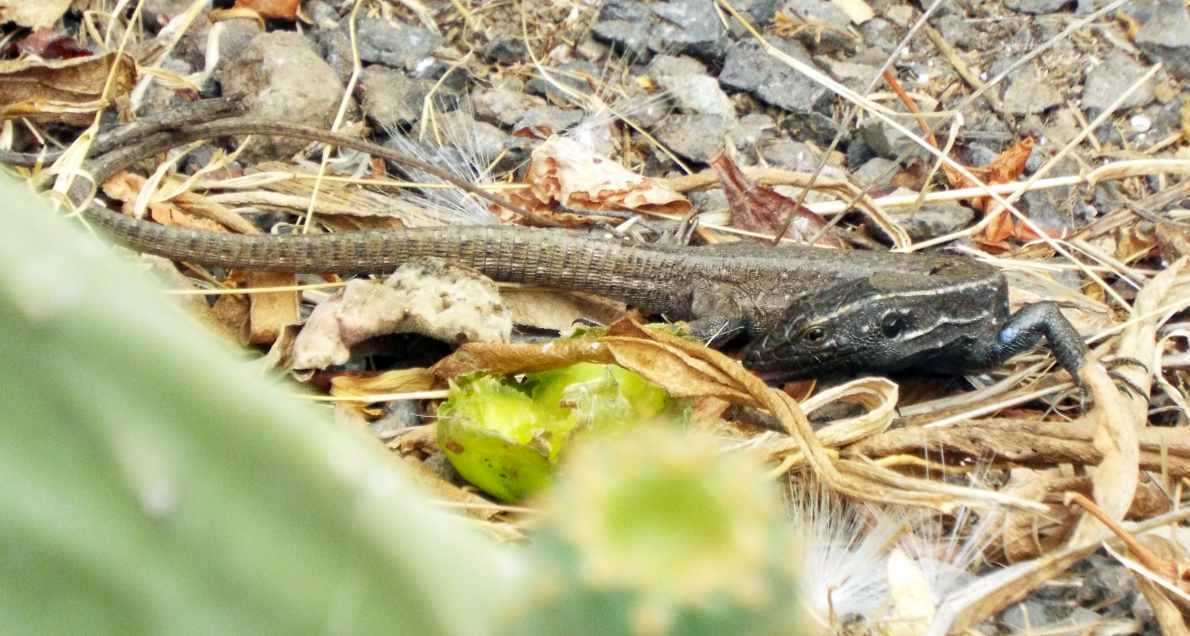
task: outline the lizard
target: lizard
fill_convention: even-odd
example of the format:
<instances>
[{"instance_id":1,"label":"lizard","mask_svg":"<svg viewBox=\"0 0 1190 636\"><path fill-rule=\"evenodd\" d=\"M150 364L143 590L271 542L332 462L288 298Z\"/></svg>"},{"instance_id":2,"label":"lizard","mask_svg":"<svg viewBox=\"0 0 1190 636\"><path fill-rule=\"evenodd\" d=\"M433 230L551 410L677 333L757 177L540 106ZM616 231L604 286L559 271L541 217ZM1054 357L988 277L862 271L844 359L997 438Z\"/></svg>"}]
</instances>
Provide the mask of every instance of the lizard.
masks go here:
<instances>
[{"instance_id":1,"label":"lizard","mask_svg":"<svg viewBox=\"0 0 1190 636\"><path fill-rule=\"evenodd\" d=\"M968 257L936 253L912 254L861 250L842 252L828 248L793 245L771 246L744 242L686 247L617 241L570 230L510 225L461 226L304 235L232 235L161 225L124 215L94 202L83 207L87 219L130 248L190 263L266 271L377 273L418 258L437 257L470 267L495 280L611 296L666 319L689 321L696 334L742 332L749 340L742 350L742 364L768 379L793 379L839 372L891 372L907 370L953 373L991 369L1045 340L1058 363L1077 379L1088 349L1054 302L1039 302L1010 313L1006 278L997 268ZM168 149L193 141L251 134L284 135L359 150L422 170L517 212L513 206L437 169L375 144L313 128L233 116L215 122L180 125L174 130L156 129L140 141L91 160L88 169L95 184ZM74 187L71 200L84 200Z\"/></svg>"}]
</instances>

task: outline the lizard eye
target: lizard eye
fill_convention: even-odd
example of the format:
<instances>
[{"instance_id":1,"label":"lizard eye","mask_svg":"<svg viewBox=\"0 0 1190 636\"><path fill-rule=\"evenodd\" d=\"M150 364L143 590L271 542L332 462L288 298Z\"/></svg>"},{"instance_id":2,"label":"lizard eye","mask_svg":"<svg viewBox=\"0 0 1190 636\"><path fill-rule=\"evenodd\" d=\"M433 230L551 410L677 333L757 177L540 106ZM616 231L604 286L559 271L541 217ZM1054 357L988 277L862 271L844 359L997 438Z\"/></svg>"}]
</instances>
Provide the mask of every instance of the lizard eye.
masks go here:
<instances>
[{"instance_id":1,"label":"lizard eye","mask_svg":"<svg viewBox=\"0 0 1190 636\"><path fill-rule=\"evenodd\" d=\"M802 332L802 339L807 342L812 344L816 344L824 340L826 333L824 328L820 326L811 326Z\"/></svg>"},{"instance_id":2,"label":"lizard eye","mask_svg":"<svg viewBox=\"0 0 1190 636\"><path fill-rule=\"evenodd\" d=\"M903 314L895 312L891 312L883 317L881 323L881 330L884 336L890 338L894 338L900 335L905 329L907 322L907 318Z\"/></svg>"}]
</instances>

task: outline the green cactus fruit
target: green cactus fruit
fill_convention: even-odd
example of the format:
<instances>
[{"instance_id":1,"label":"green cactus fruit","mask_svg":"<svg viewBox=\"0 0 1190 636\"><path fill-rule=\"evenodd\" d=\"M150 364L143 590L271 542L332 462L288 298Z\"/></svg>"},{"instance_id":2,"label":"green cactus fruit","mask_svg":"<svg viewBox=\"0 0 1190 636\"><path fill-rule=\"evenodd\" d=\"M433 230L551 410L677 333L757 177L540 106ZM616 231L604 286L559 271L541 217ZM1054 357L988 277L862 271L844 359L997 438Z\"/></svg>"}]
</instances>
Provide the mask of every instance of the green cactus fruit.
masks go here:
<instances>
[{"instance_id":1,"label":"green cactus fruit","mask_svg":"<svg viewBox=\"0 0 1190 636\"><path fill-rule=\"evenodd\" d=\"M679 420L684 404L669 397L664 391L635 373L614 365L580 363L556 370L527 375L519 380L480 375L463 378L452 384L448 399L439 407L438 443L459 475L486 493L503 501L518 501L546 487L575 435L621 430L649 422Z\"/></svg>"},{"instance_id":2,"label":"green cactus fruit","mask_svg":"<svg viewBox=\"0 0 1190 636\"><path fill-rule=\"evenodd\" d=\"M539 566L526 604L513 609L505 633L538 631L573 634L806 634L798 598L795 536L785 519L778 494L759 462L741 453L725 453L712 439L658 427L586 442L572 457L547 502L544 523L531 548Z\"/></svg>"}]
</instances>

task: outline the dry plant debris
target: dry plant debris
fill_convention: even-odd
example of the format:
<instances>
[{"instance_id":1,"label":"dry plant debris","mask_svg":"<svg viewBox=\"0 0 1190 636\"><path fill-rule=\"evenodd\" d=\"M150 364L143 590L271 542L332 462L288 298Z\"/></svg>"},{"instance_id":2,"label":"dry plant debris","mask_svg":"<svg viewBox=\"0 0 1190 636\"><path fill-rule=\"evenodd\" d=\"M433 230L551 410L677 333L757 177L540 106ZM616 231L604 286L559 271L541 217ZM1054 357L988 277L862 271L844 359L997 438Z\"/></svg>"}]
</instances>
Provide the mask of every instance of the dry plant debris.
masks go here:
<instances>
[{"instance_id":1,"label":"dry plant debris","mask_svg":"<svg viewBox=\"0 0 1190 636\"><path fill-rule=\"evenodd\" d=\"M0 2L0 114L5 161L32 181L65 194L68 180L87 181L84 160L149 143L155 158L90 186L113 207L156 223L234 234L352 231L497 222L609 229L625 240L687 235L694 212L700 241L809 241L844 249L957 249L1041 282L1020 293L1064 297L1095 315L1078 323L1096 352L1078 378L1069 378L1041 356L1019 357L1006 369L965 379L862 378L823 387L769 387L726 354L629 315L620 301L498 287L450 264L410 264L384 280L153 265L192 314L260 356L261 369L281 370L302 395L332 403L336 422L371 428L426 487L506 540L522 540L530 513L486 500L444 468L433 416L450 380L471 372L516 376L584 362L621 365L694 405L690 426L709 429L731 450L753 451L797 499L822 487L834 503L801 511L809 535L849 518L841 543L870 550L835 550L820 571L851 571L869 587L863 594L826 575L809 585L816 613L826 629L856 618L873 633L942 633L1023 628L1013 612L1041 611L1025 628L1062 624L1037 589L1077 572L1092 578L1109 565L1135 580L1129 604L1069 597L1101 621L1184 633L1187 603L1188 361L1190 182L1190 28L1185 2L1101 3L1085 14L1022 0L952 6L855 0L739 6L726 0L607 0L600 4L238 0L233 9L201 10L183 0L127 3L100 23L77 19L111 2ZM170 140L177 130L254 108L265 93L289 102L293 125L338 132L294 155L268 156L268 135ZM242 85L248 47L282 76L290 59L309 61L308 76L253 77L246 105L209 105L229 75ZM584 319L608 326L601 335L561 339L524 328L567 332ZM413 333L458 346L448 355L412 339L392 349L392 335ZM402 167L395 156L410 155L468 185L460 190L427 169ZM392 97L359 78L370 71L400 85ZM938 562L966 570L962 584L940 580ZM362 140L384 142L389 152L371 152Z\"/></svg>"}]
</instances>

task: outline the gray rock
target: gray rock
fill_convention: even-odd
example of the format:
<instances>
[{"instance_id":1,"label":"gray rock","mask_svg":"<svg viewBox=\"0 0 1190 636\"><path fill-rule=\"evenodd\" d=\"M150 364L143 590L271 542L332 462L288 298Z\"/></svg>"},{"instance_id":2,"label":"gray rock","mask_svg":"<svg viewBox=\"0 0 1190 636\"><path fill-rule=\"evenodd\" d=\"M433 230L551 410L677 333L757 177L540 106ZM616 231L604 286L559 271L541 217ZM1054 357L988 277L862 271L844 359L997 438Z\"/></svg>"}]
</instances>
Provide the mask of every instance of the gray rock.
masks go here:
<instances>
[{"instance_id":1,"label":"gray rock","mask_svg":"<svg viewBox=\"0 0 1190 636\"><path fill-rule=\"evenodd\" d=\"M579 58L594 62L601 60L606 56L609 50L608 46L600 42L590 35L587 35L575 48L575 52Z\"/></svg>"},{"instance_id":2,"label":"gray rock","mask_svg":"<svg viewBox=\"0 0 1190 636\"><path fill-rule=\"evenodd\" d=\"M672 108L664 96L653 93L648 93L641 87L633 83L626 88L626 93L623 99L617 102L620 106L621 112L642 127L651 128L672 112Z\"/></svg>"},{"instance_id":3,"label":"gray rock","mask_svg":"<svg viewBox=\"0 0 1190 636\"><path fill-rule=\"evenodd\" d=\"M927 154L925 150L883 121L871 118L864 121L859 127L859 134L870 151L877 156L896 160L906 157L923 156Z\"/></svg>"},{"instance_id":4,"label":"gray rock","mask_svg":"<svg viewBox=\"0 0 1190 636\"><path fill-rule=\"evenodd\" d=\"M744 150L755 147L776 130L776 123L770 116L759 113L751 113L739 119L730 134L737 149Z\"/></svg>"},{"instance_id":5,"label":"gray rock","mask_svg":"<svg viewBox=\"0 0 1190 636\"><path fill-rule=\"evenodd\" d=\"M746 41L734 45L729 51L719 78L721 84L732 89L750 92L762 101L794 113L827 112L833 96L829 91L768 54L757 43ZM806 51L798 43L773 38L772 43L787 54L810 65L815 66Z\"/></svg>"},{"instance_id":6,"label":"gray rock","mask_svg":"<svg viewBox=\"0 0 1190 636\"><path fill-rule=\"evenodd\" d=\"M436 81L441 80L438 92L443 92L459 94L465 93L470 87L470 74L465 67L454 67L450 64L432 57L424 57L410 69L409 74L410 78Z\"/></svg>"},{"instance_id":7,"label":"gray rock","mask_svg":"<svg viewBox=\"0 0 1190 636\"><path fill-rule=\"evenodd\" d=\"M490 89L477 91L472 97L472 101L476 116L479 120L507 127L511 127L523 118L528 111L539 106L544 106L544 100L538 97L524 93L521 87L510 87L502 86Z\"/></svg>"},{"instance_id":8,"label":"gray rock","mask_svg":"<svg viewBox=\"0 0 1190 636\"><path fill-rule=\"evenodd\" d=\"M737 9L746 14L755 26L762 27L768 24L774 17L779 3L778 0L739 0L732 3Z\"/></svg>"},{"instance_id":9,"label":"gray rock","mask_svg":"<svg viewBox=\"0 0 1190 636\"><path fill-rule=\"evenodd\" d=\"M251 115L265 119L326 128L332 121L344 88L331 67L314 51L307 39L297 33L277 31L259 34L234 61L223 69L221 78L224 94L242 94ZM298 151L306 145L306 141L277 138L259 138L247 152L251 157L283 157Z\"/></svg>"},{"instance_id":10,"label":"gray rock","mask_svg":"<svg viewBox=\"0 0 1190 636\"><path fill-rule=\"evenodd\" d=\"M895 161L881 157L875 157L865 162L853 175L854 181L861 188L866 189L870 187L878 189L882 189L891 185L891 180L896 174L900 165Z\"/></svg>"},{"instance_id":11,"label":"gray rock","mask_svg":"<svg viewBox=\"0 0 1190 636\"><path fill-rule=\"evenodd\" d=\"M424 100L433 86L429 81L410 79L401 72L384 66L372 65L365 68L360 79L363 92L363 109L368 118L378 127L390 131L407 124L417 122L420 118Z\"/></svg>"},{"instance_id":12,"label":"gray rock","mask_svg":"<svg viewBox=\"0 0 1190 636\"><path fill-rule=\"evenodd\" d=\"M721 57L726 41L726 31L715 10L713 0L671 0L664 2L646 4L632 0L608 0L601 9L599 19L591 30L598 39L611 43L618 51L631 54L645 61L653 52L686 53L709 59Z\"/></svg>"},{"instance_id":13,"label":"gray rock","mask_svg":"<svg viewBox=\"0 0 1190 636\"><path fill-rule=\"evenodd\" d=\"M431 55L441 42L440 36L420 27L393 24L380 18L365 18L360 20L357 30L360 57L363 62L381 64L392 67L413 70L421 60Z\"/></svg>"},{"instance_id":14,"label":"gray rock","mask_svg":"<svg viewBox=\"0 0 1190 636\"><path fill-rule=\"evenodd\" d=\"M599 40L609 43L615 51L621 54L634 57L646 61L651 54L648 47L650 34L650 29L647 21L636 21L613 19L597 22L592 28L593 35Z\"/></svg>"},{"instance_id":15,"label":"gray rock","mask_svg":"<svg viewBox=\"0 0 1190 636\"><path fill-rule=\"evenodd\" d=\"M854 91L862 93L877 75L878 66L856 63L848 61L838 61L826 56L814 58L822 66L838 81Z\"/></svg>"},{"instance_id":16,"label":"gray rock","mask_svg":"<svg viewBox=\"0 0 1190 636\"><path fill-rule=\"evenodd\" d=\"M681 112L714 115L734 120L736 116L734 105L720 87L717 80L707 75L702 64L691 58L667 56L660 56L654 60L649 72L660 87L667 91Z\"/></svg>"},{"instance_id":17,"label":"gray rock","mask_svg":"<svg viewBox=\"0 0 1190 636\"><path fill-rule=\"evenodd\" d=\"M972 166L984 166L995 160L1001 153L997 150L993 149L981 143L969 143L961 152L966 164Z\"/></svg>"},{"instance_id":18,"label":"gray rock","mask_svg":"<svg viewBox=\"0 0 1190 636\"><path fill-rule=\"evenodd\" d=\"M572 101L567 94L557 88L554 83L569 87L585 94L591 91L591 82L597 81L600 76L599 68L587 60L575 60L558 66L558 72L549 74L552 82L539 77L529 80L526 84L526 90L532 94L543 95L550 101L557 104L570 105Z\"/></svg>"},{"instance_id":19,"label":"gray rock","mask_svg":"<svg viewBox=\"0 0 1190 636\"><path fill-rule=\"evenodd\" d=\"M860 25L860 31L864 41L869 47L877 48L885 54L889 54L895 49L903 34L903 30L888 20L880 17L876 17Z\"/></svg>"},{"instance_id":20,"label":"gray rock","mask_svg":"<svg viewBox=\"0 0 1190 636\"><path fill-rule=\"evenodd\" d=\"M339 26L340 17L336 9L326 2L322 0L312 0L304 4L306 12L310 17L313 23L320 29L335 29Z\"/></svg>"},{"instance_id":21,"label":"gray rock","mask_svg":"<svg viewBox=\"0 0 1190 636\"><path fill-rule=\"evenodd\" d=\"M139 117L155 113L161 113L175 109L189 101L182 93L159 82L152 82L148 87L142 99L139 111ZM162 68L177 75L186 76L194 71L183 59L167 58L162 63Z\"/></svg>"},{"instance_id":22,"label":"gray rock","mask_svg":"<svg viewBox=\"0 0 1190 636\"><path fill-rule=\"evenodd\" d=\"M582 110L574 109L563 109L552 106L538 106L527 111L513 127L514 134L524 130L531 130L539 137L544 138L555 133L560 133L580 123L586 115Z\"/></svg>"},{"instance_id":23,"label":"gray rock","mask_svg":"<svg viewBox=\"0 0 1190 636\"><path fill-rule=\"evenodd\" d=\"M1004 0L1004 5L1011 10L1023 13L1032 14L1044 14L1056 12L1074 4L1074 0Z\"/></svg>"},{"instance_id":24,"label":"gray rock","mask_svg":"<svg viewBox=\"0 0 1190 636\"><path fill-rule=\"evenodd\" d=\"M892 214L893 218L909 235L913 241L923 241L956 232L971 225L975 221L976 211L956 203L943 203L934 205L925 205L915 214L899 214L894 210Z\"/></svg>"},{"instance_id":25,"label":"gray rock","mask_svg":"<svg viewBox=\"0 0 1190 636\"><path fill-rule=\"evenodd\" d=\"M660 75L671 76L707 75L707 69L705 65L697 60L687 56L660 55L651 61L649 68L649 74L655 77Z\"/></svg>"},{"instance_id":26,"label":"gray rock","mask_svg":"<svg viewBox=\"0 0 1190 636\"><path fill-rule=\"evenodd\" d=\"M320 29L313 32L314 37L319 46L323 58L332 68L342 83L347 84L354 69L354 57L350 35L347 29L340 28L338 29Z\"/></svg>"},{"instance_id":27,"label":"gray rock","mask_svg":"<svg viewBox=\"0 0 1190 636\"><path fill-rule=\"evenodd\" d=\"M774 166L790 170L807 172L815 169L820 159L820 155L807 144L784 137L780 137L767 142L761 145L760 152L765 161Z\"/></svg>"},{"instance_id":28,"label":"gray rock","mask_svg":"<svg viewBox=\"0 0 1190 636\"><path fill-rule=\"evenodd\" d=\"M656 52L676 50L705 58L712 59L720 57L726 44L726 31L715 8L715 0L671 0L667 2L650 5L654 14L659 18L652 30L651 48Z\"/></svg>"},{"instance_id":29,"label":"gray rock","mask_svg":"<svg viewBox=\"0 0 1190 636\"><path fill-rule=\"evenodd\" d=\"M712 115L696 114L682 114L668 118L655 132L655 136L676 154L685 159L705 163L722 148L726 133L730 130L732 122L726 118Z\"/></svg>"},{"instance_id":30,"label":"gray rock","mask_svg":"<svg viewBox=\"0 0 1190 636\"><path fill-rule=\"evenodd\" d=\"M728 33L715 10L715 0L672 0L650 6L660 20L653 28L653 51L662 51L674 48L690 54L706 57L717 57L722 51L722 41Z\"/></svg>"},{"instance_id":31,"label":"gray rock","mask_svg":"<svg viewBox=\"0 0 1190 636\"><path fill-rule=\"evenodd\" d=\"M955 232L967 227L975 221L976 214L974 210L955 203L943 203L939 204L927 204L915 212L905 208L887 209L888 213L895 223L903 228L913 241L923 241ZM865 216L864 225L870 232L886 241L889 240L882 230L869 218ZM911 190L899 189L894 194L914 194Z\"/></svg>"},{"instance_id":32,"label":"gray rock","mask_svg":"<svg viewBox=\"0 0 1190 636\"><path fill-rule=\"evenodd\" d=\"M1082 607L1074 607L1070 615L1066 617L1065 622L1073 627L1076 626L1094 632L1093 628L1099 625L1103 621L1105 617L1095 611Z\"/></svg>"},{"instance_id":33,"label":"gray rock","mask_svg":"<svg viewBox=\"0 0 1190 636\"><path fill-rule=\"evenodd\" d=\"M1097 554L1088 559L1091 566L1078 593L1079 605L1100 607L1106 609L1113 606L1130 607L1135 596L1140 594L1135 578L1128 569L1114 561Z\"/></svg>"},{"instance_id":34,"label":"gray rock","mask_svg":"<svg viewBox=\"0 0 1190 636\"><path fill-rule=\"evenodd\" d=\"M1040 191L1031 191L1024 194L1019 205L1031 220L1044 229L1055 231L1070 230L1074 229L1074 209L1069 194L1069 188L1057 188ZM1054 174L1067 174L1055 171Z\"/></svg>"},{"instance_id":35,"label":"gray rock","mask_svg":"<svg viewBox=\"0 0 1190 636\"><path fill-rule=\"evenodd\" d=\"M946 41L961 49L970 50L976 50L980 48L982 41L981 34L972 23L966 17L954 15L948 15L936 21L938 30Z\"/></svg>"},{"instance_id":36,"label":"gray rock","mask_svg":"<svg viewBox=\"0 0 1190 636\"><path fill-rule=\"evenodd\" d=\"M220 59L224 61L237 58L252 42L258 36L263 32L256 20L244 19L223 20L223 32L219 38L218 44Z\"/></svg>"},{"instance_id":37,"label":"gray rock","mask_svg":"<svg viewBox=\"0 0 1190 636\"><path fill-rule=\"evenodd\" d=\"M1145 68L1121 51L1113 50L1102 63L1090 70L1084 84L1082 107L1099 113L1105 110L1130 86L1145 73ZM1136 90L1121 106L1119 110L1125 110L1146 105L1154 99L1154 87L1152 82L1148 82Z\"/></svg>"},{"instance_id":38,"label":"gray rock","mask_svg":"<svg viewBox=\"0 0 1190 636\"><path fill-rule=\"evenodd\" d=\"M631 55L644 60L649 54L649 41L651 30L652 14L644 3L634 0L607 0L601 8L599 18L592 28L592 33L597 39L610 43L617 52Z\"/></svg>"},{"instance_id":39,"label":"gray rock","mask_svg":"<svg viewBox=\"0 0 1190 636\"><path fill-rule=\"evenodd\" d=\"M1150 59L1163 63L1167 71L1176 78L1183 81L1190 80L1190 16L1184 3L1180 0L1159 0L1151 18L1143 24L1136 36L1135 43Z\"/></svg>"},{"instance_id":40,"label":"gray rock","mask_svg":"<svg viewBox=\"0 0 1190 636\"><path fill-rule=\"evenodd\" d=\"M1004 107L1008 112L1019 115L1024 115L1044 112L1063 103L1062 95L1034 65L1030 64L1010 75L1007 79L1008 85L1003 96Z\"/></svg>"},{"instance_id":41,"label":"gray rock","mask_svg":"<svg viewBox=\"0 0 1190 636\"><path fill-rule=\"evenodd\" d=\"M698 211L705 214L725 213L730 207L725 194L721 188L714 188L716 189L694 191L689 193L689 197L691 202Z\"/></svg>"},{"instance_id":42,"label":"gray rock","mask_svg":"<svg viewBox=\"0 0 1190 636\"><path fill-rule=\"evenodd\" d=\"M523 40L519 37L503 36L494 39L483 48L483 55L488 59L498 63L507 64L514 64L527 60L528 52Z\"/></svg>"}]
</instances>

